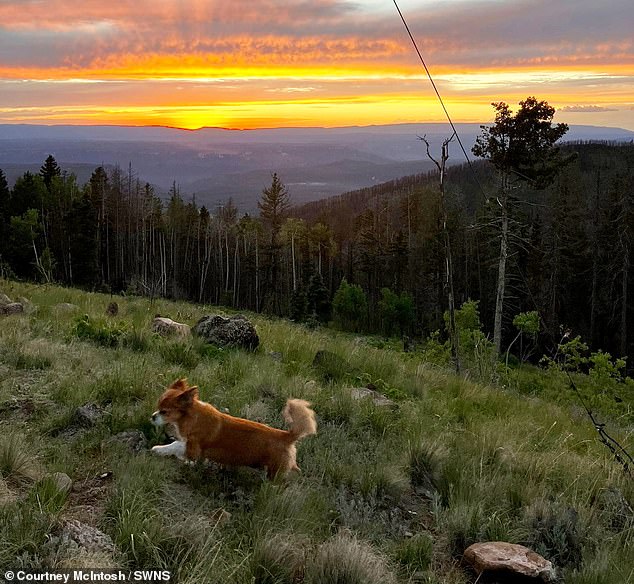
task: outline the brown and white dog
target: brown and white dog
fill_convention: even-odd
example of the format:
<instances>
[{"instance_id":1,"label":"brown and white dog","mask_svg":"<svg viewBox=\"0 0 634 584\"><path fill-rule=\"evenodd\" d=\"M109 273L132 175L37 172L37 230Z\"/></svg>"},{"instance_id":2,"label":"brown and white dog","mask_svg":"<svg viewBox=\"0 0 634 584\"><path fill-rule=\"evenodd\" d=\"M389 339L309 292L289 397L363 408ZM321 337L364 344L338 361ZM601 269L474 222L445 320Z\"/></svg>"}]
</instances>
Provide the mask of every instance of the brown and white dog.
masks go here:
<instances>
[{"instance_id":1,"label":"brown and white dog","mask_svg":"<svg viewBox=\"0 0 634 584\"><path fill-rule=\"evenodd\" d=\"M296 441L308 435L315 434L317 430L315 415L308 402L300 399L288 399L282 414L290 429L282 430L248 420L231 416L221 412L211 405L200 400L197 386L190 387L185 379L178 379L162 395L158 404L159 409L152 415L151 422L158 427L169 423L175 426L178 439L171 444L153 447L152 452L161 455L173 455L190 461L209 460L225 465L236 466L247 466L266 469L268 478L273 478L279 473L283 475L292 470L299 471L296 461Z\"/></svg>"}]
</instances>

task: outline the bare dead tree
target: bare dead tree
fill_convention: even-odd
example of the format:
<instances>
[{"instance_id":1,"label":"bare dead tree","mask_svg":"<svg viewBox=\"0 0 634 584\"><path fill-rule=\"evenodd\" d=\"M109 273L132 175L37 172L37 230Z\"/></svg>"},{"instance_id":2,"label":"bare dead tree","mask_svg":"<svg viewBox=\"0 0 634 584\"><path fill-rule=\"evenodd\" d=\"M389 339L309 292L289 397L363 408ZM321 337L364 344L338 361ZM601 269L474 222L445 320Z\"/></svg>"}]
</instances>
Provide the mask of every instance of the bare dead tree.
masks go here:
<instances>
[{"instance_id":1,"label":"bare dead tree","mask_svg":"<svg viewBox=\"0 0 634 584\"><path fill-rule=\"evenodd\" d=\"M418 138L425 143L427 156L434 163L438 170L439 174L439 189L445 259L445 276L444 287L448 297L449 327L449 335L452 359L456 371L459 375L461 369L459 349L459 341L455 319L455 297L453 279L453 264L450 237L448 227L448 216L445 195L445 187L446 163L449 157L449 145L455 137L455 132L451 137L444 140L441 147L441 155L440 160L436 160L430 153L430 145L425 136Z\"/></svg>"}]
</instances>

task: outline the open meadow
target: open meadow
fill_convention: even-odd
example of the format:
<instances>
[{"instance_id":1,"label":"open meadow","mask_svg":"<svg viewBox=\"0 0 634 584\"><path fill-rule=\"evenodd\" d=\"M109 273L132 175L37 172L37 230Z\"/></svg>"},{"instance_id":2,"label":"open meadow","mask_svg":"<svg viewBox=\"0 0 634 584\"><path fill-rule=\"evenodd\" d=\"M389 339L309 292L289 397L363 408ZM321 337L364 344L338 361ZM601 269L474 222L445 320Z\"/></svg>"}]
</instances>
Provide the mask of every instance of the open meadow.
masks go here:
<instances>
[{"instance_id":1,"label":"open meadow","mask_svg":"<svg viewBox=\"0 0 634 584\"><path fill-rule=\"evenodd\" d=\"M394 583L467 584L477 579L461 562L465 547L480 541L505 541L524 544L553 562L565 584L634 584L634 484L602 444L584 411L568 396L563 377L536 369L517 374L518 383L485 384L456 375L423 360L421 354L380 347L377 339L347 335L327 329L312 330L281 320L251 314L261 341L255 352L214 348L196 339L183 341L160 338L149 327L156 313L189 324L220 309L188 303L105 295L58 287L0 281L0 293L27 299L25 313L0 318L0 570L87 567L168 570L179 583L378 584ZM150 448L169 439L149 422L163 389L180 376L199 386L201 398L232 414L284 428L281 412L287 397L310 400L317 415L318 433L298 443L298 463L303 473L271 482L259 471L180 462L151 455ZM617 404L612 389L604 395L577 376L613 436L632 451L633 442L632 386L622 383ZM394 403L384 407L368 399L354 400L351 389L370 385ZM314 366L315 354L322 349L337 355ZM119 305L117 316L106 316L106 308L113 299Z\"/></svg>"}]
</instances>

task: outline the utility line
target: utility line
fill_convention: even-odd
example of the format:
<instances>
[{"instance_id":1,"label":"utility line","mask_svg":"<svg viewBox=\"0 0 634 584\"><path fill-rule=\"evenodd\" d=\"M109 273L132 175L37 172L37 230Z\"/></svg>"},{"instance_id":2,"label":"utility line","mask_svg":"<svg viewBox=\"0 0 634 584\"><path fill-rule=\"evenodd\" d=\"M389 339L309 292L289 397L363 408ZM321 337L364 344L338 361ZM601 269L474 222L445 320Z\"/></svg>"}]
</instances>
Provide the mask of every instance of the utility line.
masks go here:
<instances>
[{"instance_id":1,"label":"utility line","mask_svg":"<svg viewBox=\"0 0 634 584\"><path fill-rule=\"evenodd\" d=\"M455 126L441 96L431 74L421 53L408 25L405 18L398 5L396 0L392 0L407 32L411 41L428 77L448 121L455 135L466 160L476 182L481 192L486 198L486 195L476 174L471 161L465 149Z\"/></svg>"}]
</instances>

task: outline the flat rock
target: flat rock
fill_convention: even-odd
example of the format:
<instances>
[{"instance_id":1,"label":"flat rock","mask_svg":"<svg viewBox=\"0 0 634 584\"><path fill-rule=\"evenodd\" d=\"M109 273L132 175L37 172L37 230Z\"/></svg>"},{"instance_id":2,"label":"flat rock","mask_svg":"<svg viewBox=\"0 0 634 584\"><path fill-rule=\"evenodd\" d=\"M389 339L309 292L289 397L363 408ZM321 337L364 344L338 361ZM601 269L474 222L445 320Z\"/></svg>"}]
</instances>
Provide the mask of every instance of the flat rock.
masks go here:
<instances>
[{"instance_id":1,"label":"flat rock","mask_svg":"<svg viewBox=\"0 0 634 584\"><path fill-rule=\"evenodd\" d=\"M254 325L244 315L237 315L229 317L224 317L220 315L208 315L201 318L193 329L194 334L203 339L208 343L222 347L240 348L250 350L255 350L259 344L259 339Z\"/></svg>"},{"instance_id":2,"label":"flat rock","mask_svg":"<svg viewBox=\"0 0 634 584\"><path fill-rule=\"evenodd\" d=\"M52 481L60 492L68 493L71 491L73 483L72 479L66 474L61 472L56 472L44 477Z\"/></svg>"},{"instance_id":3,"label":"flat rock","mask_svg":"<svg viewBox=\"0 0 634 584\"><path fill-rule=\"evenodd\" d=\"M191 329L189 325L177 322L167 317L155 317L152 323L152 331L163 337L171 337L186 338L191 335Z\"/></svg>"},{"instance_id":4,"label":"flat rock","mask_svg":"<svg viewBox=\"0 0 634 584\"><path fill-rule=\"evenodd\" d=\"M71 519L63 522L60 535L62 540L67 542L71 541L87 551L92 552L98 552L115 553L115 548L114 543L108 535L96 528L83 523L75 519Z\"/></svg>"},{"instance_id":5,"label":"flat rock","mask_svg":"<svg viewBox=\"0 0 634 584\"><path fill-rule=\"evenodd\" d=\"M364 387L360 388L353 388L349 391L353 400L360 400L370 398L377 407L395 407L396 403L377 391Z\"/></svg>"},{"instance_id":6,"label":"flat rock","mask_svg":"<svg viewBox=\"0 0 634 584\"><path fill-rule=\"evenodd\" d=\"M471 545L464 551L464 558L473 568L478 575L514 576L534 579L535 581L554 582L556 577L555 570L552 563L530 549L520 545L503 542L484 542Z\"/></svg>"},{"instance_id":7,"label":"flat rock","mask_svg":"<svg viewBox=\"0 0 634 584\"><path fill-rule=\"evenodd\" d=\"M79 308L77 305L70 303L61 303L57 304L53 307L54 311L64 313L64 312L68 313L73 312L79 310Z\"/></svg>"},{"instance_id":8,"label":"flat rock","mask_svg":"<svg viewBox=\"0 0 634 584\"><path fill-rule=\"evenodd\" d=\"M129 450L133 452L140 452L147 449L147 440L144 434L138 430L128 430L116 434L102 442L102 446L107 446L115 444L121 444Z\"/></svg>"},{"instance_id":9,"label":"flat rock","mask_svg":"<svg viewBox=\"0 0 634 584\"><path fill-rule=\"evenodd\" d=\"M80 427L89 428L97 424L107 413L103 408L94 403L88 403L78 407L73 416L73 424Z\"/></svg>"}]
</instances>

